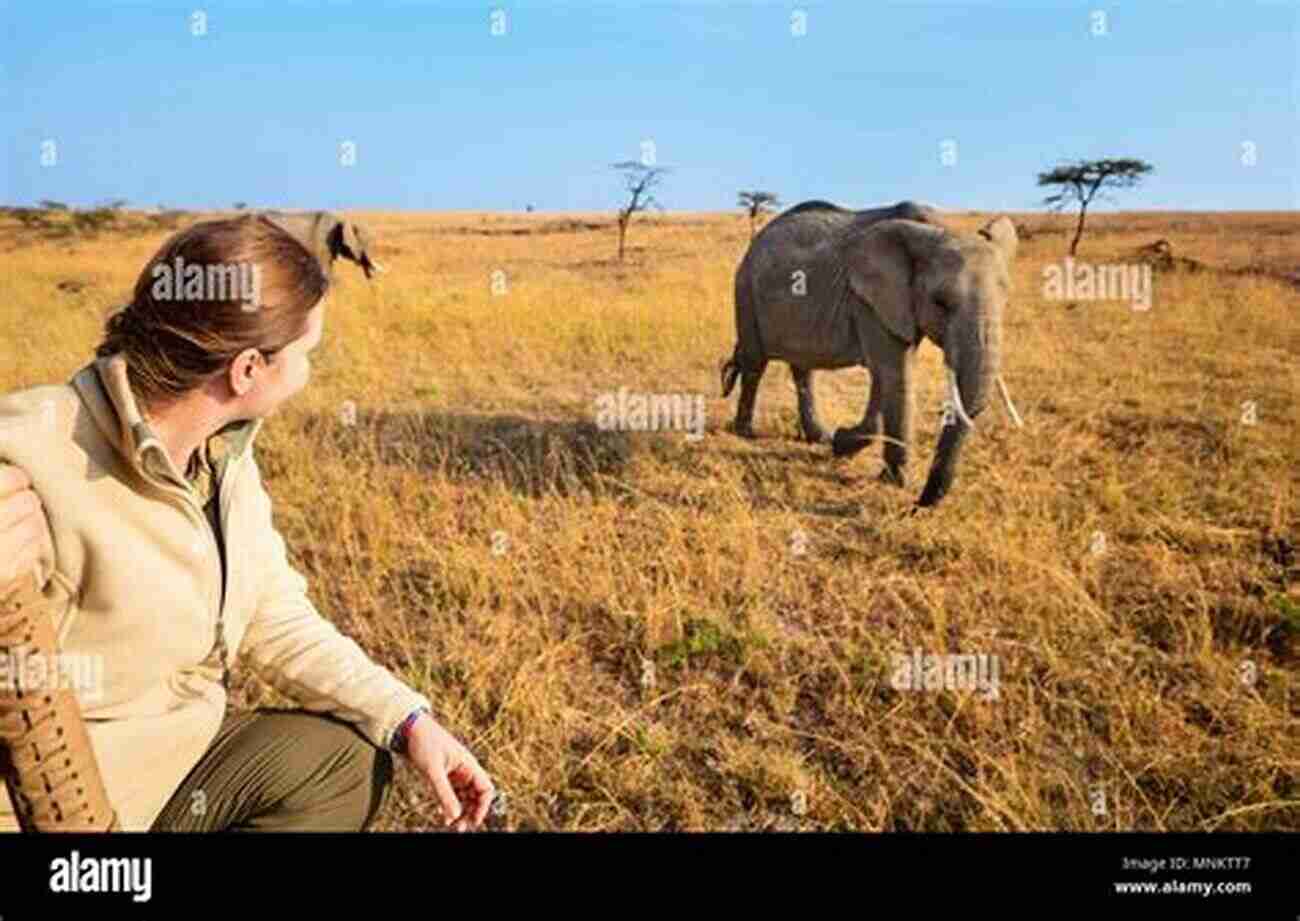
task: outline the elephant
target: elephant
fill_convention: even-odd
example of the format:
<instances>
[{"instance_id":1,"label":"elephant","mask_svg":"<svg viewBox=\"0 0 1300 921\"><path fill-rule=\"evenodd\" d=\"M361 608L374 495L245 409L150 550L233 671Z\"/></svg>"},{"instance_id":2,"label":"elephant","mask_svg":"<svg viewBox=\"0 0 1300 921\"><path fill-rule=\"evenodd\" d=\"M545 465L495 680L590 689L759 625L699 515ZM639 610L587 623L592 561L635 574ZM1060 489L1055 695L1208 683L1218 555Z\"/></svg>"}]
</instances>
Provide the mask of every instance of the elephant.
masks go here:
<instances>
[{"instance_id":1,"label":"elephant","mask_svg":"<svg viewBox=\"0 0 1300 921\"><path fill-rule=\"evenodd\" d=\"M385 272L384 267L370 258L371 236L365 228L328 211L296 212L264 211L258 213L297 239L314 254L327 274L332 276L333 261L341 256L360 265L369 280L375 272Z\"/></svg>"},{"instance_id":2,"label":"elephant","mask_svg":"<svg viewBox=\"0 0 1300 921\"><path fill-rule=\"evenodd\" d=\"M850 457L884 434L882 481L906 487L906 467L911 440L915 355L922 340L927 338L943 350L951 405L918 506L935 506L950 490L964 439L985 407L995 379L1013 421L1022 424L1000 375L1003 310L1010 292L1009 272L1019 244L1014 225L1005 215L990 222L973 235L959 235L932 209L909 201L885 208L855 211L814 200L789 209L770 222L751 243L735 275L735 314L737 345L721 369L723 398L742 380L733 431L743 437L753 437L752 421L758 384L770 360L787 362L796 388L801 432L809 442L830 443L834 457ZM828 436L816 417L812 377L814 369L836 369L864 365L870 373L870 390L863 419Z\"/></svg>"}]
</instances>

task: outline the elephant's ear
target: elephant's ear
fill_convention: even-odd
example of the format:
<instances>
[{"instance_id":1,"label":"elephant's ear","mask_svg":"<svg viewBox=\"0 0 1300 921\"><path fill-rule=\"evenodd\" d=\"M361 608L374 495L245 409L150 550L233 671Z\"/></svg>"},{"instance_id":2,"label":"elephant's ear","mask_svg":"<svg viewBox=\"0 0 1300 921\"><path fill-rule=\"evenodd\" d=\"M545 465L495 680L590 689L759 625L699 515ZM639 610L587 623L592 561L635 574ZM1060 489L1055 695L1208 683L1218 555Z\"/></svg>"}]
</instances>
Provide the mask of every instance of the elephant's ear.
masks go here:
<instances>
[{"instance_id":1,"label":"elephant's ear","mask_svg":"<svg viewBox=\"0 0 1300 921\"><path fill-rule=\"evenodd\" d=\"M1018 248L1018 236L1013 222L1004 215L990 222L977 232L992 244L1002 254L1004 261L1009 265L1014 261Z\"/></svg>"},{"instance_id":2,"label":"elephant's ear","mask_svg":"<svg viewBox=\"0 0 1300 921\"><path fill-rule=\"evenodd\" d=\"M919 336L913 283L932 249L945 234L940 228L907 220L891 219L851 231L842 242L841 257L847 270L849 284L856 295L871 307L890 331L908 343L917 343Z\"/></svg>"}]
</instances>

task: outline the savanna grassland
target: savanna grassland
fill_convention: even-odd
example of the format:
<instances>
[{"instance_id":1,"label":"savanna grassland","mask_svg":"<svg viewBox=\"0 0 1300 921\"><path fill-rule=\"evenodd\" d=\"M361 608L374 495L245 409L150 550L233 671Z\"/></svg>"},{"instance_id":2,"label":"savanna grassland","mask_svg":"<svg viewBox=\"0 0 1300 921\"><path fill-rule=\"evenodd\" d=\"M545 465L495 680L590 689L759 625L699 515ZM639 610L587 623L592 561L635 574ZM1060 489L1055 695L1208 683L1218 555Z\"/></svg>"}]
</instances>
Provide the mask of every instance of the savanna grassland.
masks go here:
<instances>
[{"instance_id":1,"label":"savanna grassland","mask_svg":"<svg viewBox=\"0 0 1300 921\"><path fill-rule=\"evenodd\" d=\"M736 214L665 215L633 221L627 261L619 265L612 215L362 214L390 271L371 282L340 261L311 386L262 430L258 456L292 554L321 613L435 702L437 717L475 752L507 799L494 828L539 830L1300 830L1300 418L1300 215L1288 214L1113 214L1091 217L1077 261L1133 263L1136 249L1163 237L1183 263L1155 273L1151 306L1048 298L1042 272L1067 252L1070 219L1026 214L1005 326L1004 377L1026 425L1018 430L992 402L966 446L953 491L939 507L909 515L937 441L943 392L940 351L921 345L914 447L906 490L877 483L879 449L836 462L827 448L798 442L793 388L785 365L772 364L761 387L753 443L727 432L735 401L719 398L719 363L733 348L732 276L748 242L748 223ZM165 219L126 213L100 227L26 227L0 216L0 391L66 379L90 358L105 315L128 296L135 276L168 232ZM704 396L707 433L602 431L594 424L596 397L620 389ZM996 699L974 690L901 691L891 685L895 653L996 655L1000 668ZM404 767L377 827L428 830L439 824L432 794ZM823 422L854 424L865 406L865 370L818 375ZM236 688L239 705L285 702L246 676ZM970 232L989 215L959 214L951 223Z\"/></svg>"}]
</instances>

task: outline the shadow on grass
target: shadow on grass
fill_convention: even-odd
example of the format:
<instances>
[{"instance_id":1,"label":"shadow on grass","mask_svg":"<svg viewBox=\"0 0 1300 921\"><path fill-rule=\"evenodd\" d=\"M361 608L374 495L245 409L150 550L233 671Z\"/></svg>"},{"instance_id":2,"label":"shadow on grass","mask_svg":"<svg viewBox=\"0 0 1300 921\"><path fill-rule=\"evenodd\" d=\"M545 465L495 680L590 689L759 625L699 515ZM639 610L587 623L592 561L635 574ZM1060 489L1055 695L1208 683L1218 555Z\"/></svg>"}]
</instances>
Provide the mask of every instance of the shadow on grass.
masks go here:
<instances>
[{"instance_id":1,"label":"shadow on grass","mask_svg":"<svg viewBox=\"0 0 1300 921\"><path fill-rule=\"evenodd\" d=\"M360 469L378 466L402 468L464 484L502 485L518 495L530 497L583 494L635 504L649 502L695 511L708 511L716 500L710 496L657 488L628 475L632 460L638 457L687 470L701 457L722 458L750 469L746 492L753 508L788 508L785 500L769 495L761 484L784 467L858 491L879 488L870 473L851 463L837 462L810 444L769 452L729 448L703 448L689 444L682 433L604 431L588 420L537 420L509 413L450 412L443 410L389 412L359 408L334 414L314 412L285 417L292 440L317 445L318 456ZM860 497L842 502L817 502L797 510L818 517L852 518L861 512ZM272 477L284 459L268 453L262 460L265 474ZM713 430L705 438L731 437Z\"/></svg>"},{"instance_id":2,"label":"shadow on grass","mask_svg":"<svg viewBox=\"0 0 1300 921\"><path fill-rule=\"evenodd\" d=\"M358 408L333 415L313 413L297 417L299 430L333 451L341 460L401 467L446 477L457 482L498 482L517 493L531 497L582 492L603 494L610 490L609 479L620 475L634 454L633 437L622 431L604 431L586 421L538 420L510 414L457 413L434 410L423 412L384 412Z\"/></svg>"}]
</instances>

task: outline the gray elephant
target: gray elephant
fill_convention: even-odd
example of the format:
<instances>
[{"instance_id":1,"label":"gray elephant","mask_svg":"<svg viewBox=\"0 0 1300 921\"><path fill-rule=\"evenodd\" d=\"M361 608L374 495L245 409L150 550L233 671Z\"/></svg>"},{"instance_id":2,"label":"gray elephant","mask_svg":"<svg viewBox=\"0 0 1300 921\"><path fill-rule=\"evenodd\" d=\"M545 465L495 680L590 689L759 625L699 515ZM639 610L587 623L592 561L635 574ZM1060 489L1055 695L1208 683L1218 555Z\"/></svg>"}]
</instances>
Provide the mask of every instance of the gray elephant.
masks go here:
<instances>
[{"instance_id":1,"label":"gray elephant","mask_svg":"<svg viewBox=\"0 0 1300 921\"><path fill-rule=\"evenodd\" d=\"M971 236L959 235L944 225L937 212L911 202L880 209L853 211L815 200L791 208L769 223L751 244L735 275L735 315L738 340L732 358L722 366L722 392L727 397L739 377L742 386L733 431L750 438L757 388L769 360L788 362L798 397L800 427L806 440L831 444L835 456L851 456L884 434L884 480L903 486L911 437L915 355L921 340L927 337L944 351L951 405L918 506L936 505L950 489L963 440L986 405L993 382L997 381L1012 417L1021 424L1000 377L1002 314L1010 290L1009 271L1018 243L1013 223L1002 216ZM870 370L870 393L861 423L827 436L817 419L812 383L813 369L835 369L861 365Z\"/></svg>"},{"instance_id":2,"label":"gray elephant","mask_svg":"<svg viewBox=\"0 0 1300 921\"><path fill-rule=\"evenodd\" d=\"M332 275L333 261L340 256L360 265L368 280L376 272L385 272L384 267L373 261L369 253L371 242L370 234L361 226L329 211L298 212L264 211L258 213L297 239L315 255L327 274Z\"/></svg>"}]
</instances>

